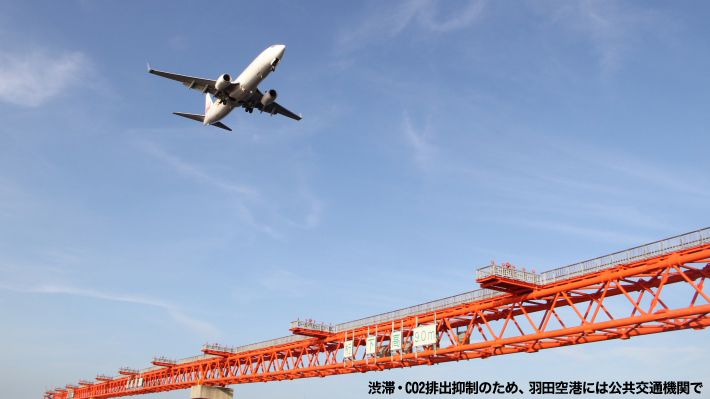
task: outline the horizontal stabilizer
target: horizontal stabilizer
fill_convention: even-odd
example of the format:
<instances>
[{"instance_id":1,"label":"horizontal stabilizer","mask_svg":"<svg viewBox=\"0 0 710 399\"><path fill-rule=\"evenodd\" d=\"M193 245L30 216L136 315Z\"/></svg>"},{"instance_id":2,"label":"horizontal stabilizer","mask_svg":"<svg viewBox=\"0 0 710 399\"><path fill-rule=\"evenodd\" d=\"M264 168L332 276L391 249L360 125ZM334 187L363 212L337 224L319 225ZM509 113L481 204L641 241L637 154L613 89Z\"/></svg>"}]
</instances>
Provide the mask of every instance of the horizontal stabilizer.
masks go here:
<instances>
[{"instance_id":1,"label":"horizontal stabilizer","mask_svg":"<svg viewBox=\"0 0 710 399\"><path fill-rule=\"evenodd\" d=\"M191 119L201 122L204 122L204 115L192 114L187 113L173 112L173 114Z\"/></svg>"},{"instance_id":2,"label":"horizontal stabilizer","mask_svg":"<svg viewBox=\"0 0 710 399\"><path fill-rule=\"evenodd\" d=\"M224 129L228 131L232 131L233 130L222 123L220 122L217 122L212 124L212 126L215 126Z\"/></svg>"},{"instance_id":3,"label":"horizontal stabilizer","mask_svg":"<svg viewBox=\"0 0 710 399\"><path fill-rule=\"evenodd\" d=\"M180 116L198 121L204 123L204 115L192 114L187 113L173 112L173 114ZM220 122L216 122L211 124L213 126L218 127L224 129L228 131L232 131L233 130Z\"/></svg>"}]
</instances>

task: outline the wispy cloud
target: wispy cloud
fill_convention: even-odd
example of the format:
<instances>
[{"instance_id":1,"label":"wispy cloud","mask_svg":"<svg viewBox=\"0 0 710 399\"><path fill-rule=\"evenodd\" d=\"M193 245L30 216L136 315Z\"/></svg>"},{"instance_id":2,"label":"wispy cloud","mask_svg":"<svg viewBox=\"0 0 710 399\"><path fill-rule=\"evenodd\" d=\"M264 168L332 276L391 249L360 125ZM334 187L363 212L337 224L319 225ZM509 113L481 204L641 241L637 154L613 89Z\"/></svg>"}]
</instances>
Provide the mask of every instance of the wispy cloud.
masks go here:
<instances>
[{"instance_id":1,"label":"wispy cloud","mask_svg":"<svg viewBox=\"0 0 710 399\"><path fill-rule=\"evenodd\" d=\"M633 191L637 186L644 185L651 187L661 187L666 191L671 191L690 196L705 198L710 198L710 188L706 185L697 183L704 181L702 174L691 170L679 170L677 165L665 163L661 160L650 161L621 149L596 147L586 142L579 142L568 139L557 138L548 142L548 146L581 164L587 167L592 167L596 170L604 170L612 172L614 176L627 176L634 185Z\"/></svg>"},{"instance_id":2,"label":"wispy cloud","mask_svg":"<svg viewBox=\"0 0 710 399\"><path fill-rule=\"evenodd\" d=\"M87 57L79 52L56 53L40 48L35 48L27 51L14 53L6 52L0 52L0 101L6 102L22 106L35 107L40 105L63 92L68 87L81 83L81 78L89 74L91 70Z\"/></svg>"},{"instance_id":3,"label":"wispy cloud","mask_svg":"<svg viewBox=\"0 0 710 399\"><path fill-rule=\"evenodd\" d=\"M413 126L409 116L406 112L403 117L402 129L407 145L411 147L414 152L414 159L419 168L426 172L431 171L434 166L435 159L439 151L437 147L431 142L431 132L427 125L422 129L417 129Z\"/></svg>"},{"instance_id":4,"label":"wispy cloud","mask_svg":"<svg viewBox=\"0 0 710 399\"><path fill-rule=\"evenodd\" d=\"M442 3L435 1L420 1L422 4L417 15L419 23L424 27L433 32L449 32L467 27L476 21L480 18L484 9L485 1L469 1L468 4L451 12L451 17L437 20L440 13L440 6Z\"/></svg>"},{"instance_id":5,"label":"wispy cloud","mask_svg":"<svg viewBox=\"0 0 710 399\"><path fill-rule=\"evenodd\" d=\"M231 195L233 199L231 204L235 213L239 218L263 233L275 237L279 236L271 226L258 222L255 216L246 203L246 201L258 201L261 197L258 190L248 186L231 183L218 178L170 153L147 141L135 141L138 147L161 161L183 176L194 179L201 183L208 185Z\"/></svg>"},{"instance_id":6,"label":"wispy cloud","mask_svg":"<svg viewBox=\"0 0 710 399\"><path fill-rule=\"evenodd\" d=\"M311 292L316 286L313 279L305 277L287 268L276 266L266 266L249 271L245 279L251 282L249 285L241 287L233 292L233 295L239 302L260 300L276 296L287 298L300 298L306 293Z\"/></svg>"},{"instance_id":7,"label":"wispy cloud","mask_svg":"<svg viewBox=\"0 0 710 399\"><path fill-rule=\"evenodd\" d=\"M218 337L222 335L218 328L210 323L189 317L187 314L182 311L172 308L167 309L167 311L170 316L175 322L188 328L197 334L207 337Z\"/></svg>"},{"instance_id":8,"label":"wispy cloud","mask_svg":"<svg viewBox=\"0 0 710 399\"><path fill-rule=\"evenodd\" d=\"M550 15L554 22L566 29L586 36L591 42L595 51L599 58L599 64L603 73L608 74L614 72L620 65L639 28L645 24L650 17L649 13L627 8L623 9L624 4L612 1L597 1L585 0L575 2L559 1L551 3L538 3L534 5L545 9Z\"/></svg>"},{"instance_id":9,"label":"wispy cloud","mask_svg":"<svg viewBox=\"0 0 710 399\"><path fill-rule=\"evenodd\" d=\"M306 229L317 227L320 223L324 207L323 201L317 197L302 183L298 191L298 200L305 205L306 211L301 221L294 219L288 219L288 223L293 226Z\"/></svg>"},{"instance_id":10,"label":"wispy cloud","mask_svg":"<svg viewBox=\"0 0 710 399\"><path fill-rule=\"evenodd\" d=\"M277 227L285 225L301 228L313 228L319 225L323 210L323 201L315 195L305 182L303 175L292 179L299 182L289 193L268 194L257 188L228 181L209 173L204 168L190 163L150 142L143 140L139 140L134 143L141 149L168 166L179 174L225 193L230 200L228 204L236 217L260 232L275 238L281 237ZM299 167L294 167L295 173L300 174ZM296 218L290 215L297 212ZM284 208L289 210L284 215ZM284 198L285 202L279 199L273 198ZM261 222L266 219L269 223Z\"/></svg>"},{"instance_id":11,"label":"wispy cloud","mask_svg":"<svg viewBox=\"0 0 710 399\"><path fill-rule=\"evenodd\" d=\"M571 235L590 238L589 239L613 243L627 243L629 246L652 241L652 237L647 237L631 234L626 234L614 231L589 228L560 222L541 220L524 220L517 218L508 220L506 221L510 223L516 225L530 227L536 230L542 229L566 235ZM499 219L500 222L506 222L504 219Z\"/></svg>"},{"instance_id":12,"label":"wispy cloud","mask_svg":"<svg viewBox=\"0 0 710 399\"><path fill-rule=\"evenodd\" d=\"M0 175L0 218L11 217L17 215L18 213L32 208L33 199L23 192L16 183Z\"/></svg>"},{"instance_id":13,"label":"wispy cloud","mask_svg":"<svg viewBox=\"0 0 710 399\"><path fill-rule=\"evenodd\" d=\"M698 205L710 197L710 186L705 184L704 171L689 170L656 158L648 159L621 148L598 147L589 141L549 135L543 132L515 131L482 140L474 146L467 141L451 142L446 134L449 128L444 125L436 125L435 129L441 129L442 140L435 141L430 126L414 123L417 119L406 114L402 117L400 133L418 168L439 182L455 181L460 187L477 192L483 190L494 195L479 197L481 201L497 198L485 206L516 215L509 219L500 214L500 222L608 242L642 243L656 237L634 234L635 228L672 231L672 224L664 208L659 212L650 212L648 206L656 206L651 199L659 193L678 192L676 204ZM611 229L601 228L600 221L616 226ZM475 187L465 185L475 181Z\"/></svg>"},{"instance_id":14,"label":"wispy cloud","mask_svg":"<svg viewBox=\"0 0 710 399\"><path fill-rule=\"evenodd\" d=\"M209 323L192 318L186 315L178 306L161 300L139 296L115 294L63 285L41 283L37 285L30 286L10 285L0 284L0 290L28 293L45 294L60 294L95 299L136 304L141 305L160 308L166 311L169 316L177 323L187 328L200 335L213 337L220 334L219 329Z\"/></svg>"},{"instance_id":15,"label":"wispy cloud","mask_svg":"<svg viewBox=\"0 0 710 399\"><path fill-rule=\"evenodd\" d=\"M176 156L167 152L156 145L147 141L138 141L137 144L141 149L149 153L162 161L171 167L176 171L181 174L188 177L193 178L201 182L212 186L229 193L243 195L254 196L258 196L258 191L252 188L247 186L230 183L210 175L200 168L188 163Z\"/></svg>"},{"instance_id":16,"label":"wispy cloud","mask_svg":"<svg viewBox=\"0 0 710 399\"><path fill-rule=\"evenodd\" d=\"M93 290L60 285L43 283L35 286L15 287L11 287L0 285L2 289L28 293L53 294L61 294L107 300L121 302L131 303L170 309L176 308L165 302L137 296L109 294Z\"/></svg>"},{"instance_id":17,"label":"wispy cloud","mask_svg":"<svg viewBox=\"0 0 710 399\"><path fill-rule=\"evenodd\" d=\"M303 292L307 292L315 285L312 281L284 268L277 267L268 270L256 280L257 282L262 288L281 293L289 297L295 297L302 296Z\"/></svg>"},{"instance_id":18,"label":"wispy cloud","mask_svg":"<svg viewBox=\"0 0 710 399\"><path fill-rule=\"evenodd\" d=\"M305 227L314 227L319 225L323 209L323 203L317 198L309 193L308 196L310 204L309 212L307 214L304 220Z\"/></svg>"},{"instance_id":19,"label":"wispy cloud","mask_svg":"<svg viewBox=\"0 0 710 399\"><path fill-rule=\"evenodd\" d=\"M374 40L390 39L400 34L409 26L415 26L432 33L441 32L451 32L468 26L474 22L481 16L485 1L471 1L464 6L451 11L448 17L442 17L442 6L449 4L430 0L411 0L392 5L392 3L382 3L381 9L370 11L365 19L357 23L355 27L350 26L339 34L336 42L338 51L345 52L355 50Z\"/></svg>"}]
</instances>

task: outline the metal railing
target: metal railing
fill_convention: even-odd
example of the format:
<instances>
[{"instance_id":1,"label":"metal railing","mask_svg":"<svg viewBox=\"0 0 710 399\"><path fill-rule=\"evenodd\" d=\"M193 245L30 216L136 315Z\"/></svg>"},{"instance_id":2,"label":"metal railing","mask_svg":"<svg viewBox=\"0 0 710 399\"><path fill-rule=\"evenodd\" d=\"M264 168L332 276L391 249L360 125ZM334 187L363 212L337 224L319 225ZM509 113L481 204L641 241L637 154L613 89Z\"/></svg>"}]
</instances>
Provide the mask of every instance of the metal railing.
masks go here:
<instances>
[{"instance_id":1,"label":"metal railing","mask_svg":"<svg viewBox=\"0 0 710 399\"><path fill-rule=\"evenodd\" d=\"M537 285L545 285L611 268L621 264L625 264L666 254L705 244L710 243L710 227L636 247L559 268L536 274L494 265L482 268L477 271L477 280L494 275L533 283Z\"/></svg>"},{"instance_id":2,"label":"metal railing","mask_svg":"<svg viewBox=\"0 0 710 399\"><path fill-rule=\"evenodd\" d=\"M96 379L102 379L113 380L114 378L115 377L104 374L97 374Z\"/></svg>"},{"instance_id":3,"label":"metal railing","mask_svg":"<svg viewBox=\"0 0 710 399\"><path fill-rule=\"evenodd\" d=\"M441 299L402 309L344 323L334 326L336 332L341 332L368 325L384 323L423 313L436 311L465 303L468 303L504 295L504 293L488 289L477 290Z\"/></svg>"},{"instance_id":4,"label":"metal railing","mask_svg":"<svg viewBox=\"0 0 710 399\"><path fill-rule=\"evenodd\" d=\"M267 347L280 345L293 342L305 340L314 338L307 336L295 334L293 335L274 339L252 344L235 347L231 347L221 346L217 344L204 344L202 347L203 350L210 350L229 353L239 353Z\"/></svg>"},{"instance_id":5,"label":"metal railing","mask_svg":"<svg viewBox=\"0 0 710 399\"><path fill-rule=\"evenodd\" d=\"M613 267L622 264L630 263L641 260L682 250L688 248L705 244L710 242L710 227L669 238L600 257L545 272L541 274L545 283L548 284L585 274L591 273Z\"/></svg>"},{"instance_id":6,"label":"metal railing","mask_svg":"<svg viewBox=\"0 0 710 399\"><path fill-rule=\"evenodd\" d=\"M538 285L543 285L610 268L619 265L670 253L692 247L710 243L710 227L637 247L537 274L502 266L492 265L477 270L477 279L496 275L527 282ZM473 291L385 313L339 324L333 326L302 321L295 321L290 323L291 328L304 328L333 333L338 333L369 325L385 323L424 313L432 312L466 303L470 303L505 295L508 293L487 289L479 289ZM205 344L201 349L230 353L238 353L311 339L312 337L297 334L237 347L228 347L215 344ZM217 357L219 356L206 354L183 359L177 361L163 357L154 357L153 362L180 364ZM140 370L141 373L162 369L161 365ZM110 376L97 375L97 378L114 379Z\"/></svg>"},{"instance_id":7,"label":"metal railing","mask_svg":"<svg viewBox=\"0 0 710 399\"><path fill-rule=\"evenodd\" d=\"M146 373L152 371L166 369L162 366L153 366L139 370L141 374Z\"/></svg>"},{"instance_id":8,"label":"metal railing","mask_svg":"<svg viewBox=\"0 0 710 399\"><path fill-rule=\"evenodd\" d=\"M81 385L93 385L95 382L87 380L79 380L78 384L79 383Z\"/></svg>"},{"instance_id":9,"label":"metal railing","mask_svg":"<svg viewBox=\"0 0 710 399\"><path fill-rule=\"evenodd\" d=\"M492 265L477 270L477 280L478 280L492 276L498 276L517 280L526 282L537 285L542 285L542 276L534 273L516 269L505 266Z\"/></svg>"},{"instance_id":10,"label":"metal railing","mask_svg":"<svg viewBox=\"0 0 710 399\"><path fill-rule=\"evenodd\" d=\"M219 352L232 353L236 353L235 350L237 348L233 347L224 346L217 344L211 344L207 343L202 346L202 351L209 350Z\"/></svg>"},{"instance_id":11,"label":"metal railing","mask_svg":"<svg viewBox=\"0 0 710 399\"><path fill-rule=\"evenodd\" d=\"M159 356L161 357L153 357L152 359L152 363L157 363L172 364L176 364L177 361L176 360L167 358L163 356Z\"/></svg>"},{"instance_id":12,"label":"metal railing","mask_svg":"<svg viewBox=\"0 0 710 399\"><path fill-rule=\"evenodd\" d=\"M552 270L539 274L494 265L477 270L477 278L488 277L491 273L532 283L538 285L543 285L612 267L622 263L627 263L705 244L710 242L710 228L703 229L601 257ZM485 289L480 289L474 291L403 309L336 325L335 332L340 332L368 325L383 323L422 313L430 312L462 304L504 295L506 293Z\"/></svg>"},{"instance_id":13,"label":"metal railing","mask_svg":"<svg viewBox=\"0 0 710 399\"><path fill-rule=\"evenodd\" d=\"M302 321L298 320L290 323L290 328L292 329L297 328L301 328L310 330L319 331L330 333L335 333L335 327L329 325L325 325L324 323L319 324L307 321Z\"/></svg>"},{"instance_id":14,"label":"metal railing","mask_svg":"<svg viewBox=\"0 0 710 399\"><path fill-rule=\"evenodd\" d=\"M300 335L294 334L296 335L288 336L284 337L247 345L237 347L235 353L239 353L272 346L276 346L299 341L311 339L314 338L308 336Z\"/></svg>"},{"instance_id":15,"label":"metal railing","mask_svg":"<svg viewBox=\"0 0 710 399\"><path fill-rule=\"evenodd\" d=\"M123 367L119 368L119 373L125 373L138 374L138 370L133 368L127 367Z\"/></svg>"},{"instance_id":16,"label":"metal railing","mask_svg":"<svg viewBox=\"0 0 710 399\"><path fill-rule=\"evenodd\" d=\"M176 364L181 364L193 362L218 357L220 357L216 355L204 354L203 355L199 355L186 358L180 359L176 361Z\"/></svg>"}]
</instances>

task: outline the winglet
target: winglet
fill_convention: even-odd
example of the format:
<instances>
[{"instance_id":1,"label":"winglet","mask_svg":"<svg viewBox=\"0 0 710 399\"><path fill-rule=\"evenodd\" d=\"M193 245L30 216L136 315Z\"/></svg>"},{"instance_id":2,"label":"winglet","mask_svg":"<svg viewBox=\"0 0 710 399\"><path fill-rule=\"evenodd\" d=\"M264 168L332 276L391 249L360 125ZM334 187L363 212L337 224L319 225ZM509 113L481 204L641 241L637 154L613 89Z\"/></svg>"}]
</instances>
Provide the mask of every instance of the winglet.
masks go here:
<instances>
[{"instance_id":1,"label":"winglet","mask_svg":"<svg viewBox=\"0 0 710 399\"><path fill-rule=\"evenodd\" d=\"M148 62L147 64L147 68L149 73L153 71L153 70L150 66Z\"/></svg>"}]
</instances>

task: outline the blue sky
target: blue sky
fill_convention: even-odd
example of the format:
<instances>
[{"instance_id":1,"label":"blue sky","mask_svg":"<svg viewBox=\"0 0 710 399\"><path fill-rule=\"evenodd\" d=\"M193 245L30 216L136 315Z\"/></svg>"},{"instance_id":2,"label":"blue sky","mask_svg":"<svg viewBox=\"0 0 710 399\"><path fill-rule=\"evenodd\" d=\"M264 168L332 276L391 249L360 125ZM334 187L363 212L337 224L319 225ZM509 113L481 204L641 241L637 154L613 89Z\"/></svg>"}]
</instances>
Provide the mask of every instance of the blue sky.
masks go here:
<instances>
[{"instance_id":1,"label":"blue sky","mask_svg":"<svg viewBox=\"0 0 710 399\"><path fill-rule=\"evenodd\" d=\"M496 259L543 271L708 226L710 191L707 150L710 140L708 2L575 1L443 2L417 0L394 2L211 2L156 1L149 2L68 1L0 2L0 375L6 397L39 398L45 388L116 371L121 366L145 368L154 354L180 358L196 355L204 342L242 345L288 335L288 323L298 317L339 323L476 289L475 270ZM709 382L710 369L700 359L710 346L709 331L686 331L634 339L384 373L235 387L237 397L363 397L371 380L503 380L525 385L532 380L685 380ZM278 89L278 102L305 117L300 121L235 111L223 121L235 131L230 133L174 116L173 111L200 113L204 105L199 93L145 72L145 62L157 69L207 78L240 73L259 52L275 42L288 45L282 64L260 87ZM157 398L185 398L186 391L153 395Z\"/></svg>"}]
</instances>

